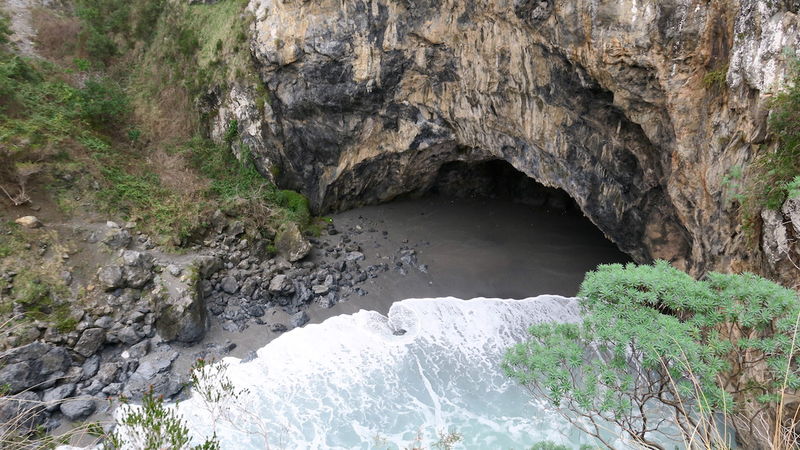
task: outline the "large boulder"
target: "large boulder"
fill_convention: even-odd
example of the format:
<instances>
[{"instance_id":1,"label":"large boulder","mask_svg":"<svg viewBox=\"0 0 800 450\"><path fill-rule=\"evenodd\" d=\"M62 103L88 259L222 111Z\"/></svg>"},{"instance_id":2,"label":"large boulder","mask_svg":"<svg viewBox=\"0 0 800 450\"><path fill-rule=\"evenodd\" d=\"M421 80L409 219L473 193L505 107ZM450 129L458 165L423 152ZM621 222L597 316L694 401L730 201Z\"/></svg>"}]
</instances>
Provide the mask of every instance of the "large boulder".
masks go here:
<instances>
[{"instance_id":1,"label":"large boulder","mask_svg":"<svg viewBox=\"0 0 800 450\"><path fill-rule=\"evenodd\" d=\"M154 277L153 271L154 265L152 256L146 253L131 250L123 251L122 257L124 265L123 270L126 284L130 287L135 288L141 288Z\"/></svg>"},{"instance_id":2,"label":"large boulder","mask_svg":"<svg viewBox=\"0 0 800 450\"><path fill-rule=\"evenodd\" d=\"M155 324L157 332L163 339L170 341L174 340L185 343L193 343L203 338L207 328L207 309L202 287L202 276L186 276L181 279L174 279L164 285L159 284L153 292L153 297L155 305ZM195 260L185 272L201 275L210 273L216 270L217 260L203 257Z\"/></svg>"},{"instance_id":3,"label":"large boulder","mask_svg":"<svg viewBox=\"0 0 800 450\"><path fill-rule=\"evenodd\" d=\"M35 342L12 350L0 358L0 385L7 385L12 395L42 385L55 375L65 373L71 363L71 359L67 350L63 348L40 342Z\"/></svg>"},{"instance_id":4,"label":"large boulder","mask_svg":"<svg viewBox=\"0 0 800 450\"><path fill-rule=\"evenodd\" d=\"M96 406L95 402L93 400L80 398L81 399L73 399L63 402L60 406L61 413L68 419L73 421L83 419L94 413Z\"/></svg>"},{"instance_id":5,"label":"large boulder","mask_svg":"<svg viewBox=\"0 0 800 450\"><path fill-rule=\"evenodd\" d=\"M52 412L59 408L63 400L73 395L76 390L76 383L67 383L46 391L43 396L42 400L44 403L47 410Z\"/></svg>"},{"instance_id":6,"label":"large boulder","mask_svg":"<svg viewBox=\"0 0 800 450\"><path fill-rule=\"evenodd\" d=\"M73 349L75 352L85 357L91 356L98 350L105 340L105 331L101 328L88 328L82 333L80 338L75 345Z\"/></svg>"},{"instance_id":7,"label":"large boulder","mask_svg":"<svg viewBox=\"0 0 800 450\"><path fill-rule=\"evenodd\" d=\"M118 227L110 227L101 241L109 247L116 250L126 248L132 242L132 237L129 231L123 228Z\"/></svg>"},{"instance_id":8,"label":"large boulder","mask_svg":"<svg viewBox=\"0 0 800 450\"><path fill-rule=\"evenodd\" d=\"M98 279L104 288L110 291L122 287L124 284L124 280L122 267L115 265L109 265L101 268L98 272Z\"/></svg>"},{"instance_id":9,"label":"large boulder","mask_svg":"<svg viewBox=\"0 0 800 450\"><path fill-rule=\"evenodd\" d=\"M279 254L291 262L295 262L300 260L307 256L313 247L308 240L304 238L296 223L282 225L275 237L275 246Z\"/></svg>"},{"instance_id":10,"label":"large boulder","mask_svg":"<svg viewBox=\"0 0 800 450\"><path fill-rule=\"evenodd\" d=\"M288 275L280 274L273 277L269 284L269 292L276 295L285 295L293 293L295 290L294 285Z\"/></svg>"}]
</instances>

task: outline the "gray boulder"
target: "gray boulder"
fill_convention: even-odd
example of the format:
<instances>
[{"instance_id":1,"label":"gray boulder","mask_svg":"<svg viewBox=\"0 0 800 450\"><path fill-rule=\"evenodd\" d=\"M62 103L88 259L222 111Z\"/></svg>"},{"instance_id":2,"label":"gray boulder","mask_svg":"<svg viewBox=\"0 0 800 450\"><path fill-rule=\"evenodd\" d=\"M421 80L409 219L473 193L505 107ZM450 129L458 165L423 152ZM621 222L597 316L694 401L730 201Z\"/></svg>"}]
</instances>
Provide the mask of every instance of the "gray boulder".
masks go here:
<instances>
[{"instance_id":1,"label":"gray boulder","mask_svg":"<svg viewBox=\"0 0 800 450\"><path fill-rule=\"evenodd\" d=\"M95 380L100 382L103 386L115 381L119 372L120 368L118 363L103 363L99 368L95 376Z\"/></svg>"},{"instance_id":2,"label":"gray boulder","mask_svg":"<svg viewBox=\"0 0 800 450\"><path fill-rule=\"evenodd\" d=\"M51 412L59 408L61 401L73 395L76 390L76 383L68 383L56 387L45 392L42 399L45 404L46 409Z\"/></svg>"},{"instance_id":3,"label":"gray boulder","mask_svg":"<svg viewBox=\"0 0 800 450\"><path fill-rule=\"evenodd\" d=\"M131 250L127 250L123 252L122 257L124 265L123 271L126 284L131 287L136 288L141 288L154 277L153 271L154 265L153 258L149 254Z\"/></svg>"},{"instance_id":4,"label":"gray boulder","mask_svg":"<svg viewBox=\"0 0 800 450\"><path fill-rule=\"evenodd\" d=\"M311 242L304 238L297 225L298 224L291 223L282 226L276 235L275 240L275 246L281 256L285 257L288 261L293 262L299 261L309 254L312 248Z\"/></svg>"},{"instance_id":5,"label":"gray boulder","mask_svg":"<svg viewBox=\"0 0 800 450\"><path fill-rule=\"evenodd\" d=\"M117 227L115 228L110 228L102 240L102 243L115 250L126 248L128 247L132 240L131 234L125 229Z\"/></svg>"},{"instance_id":6,"label":"gray boulder","mask_svg":"<svg viewBox=\"0 0 800 450\"><path fill-rule=\"evenodd\" d=\"M237 292L239 288L239 284L236 279L232 276L227 276L221 281L221 286L224 291L229 294L233 294Z\"/></svg>"},{"instance_id":7,"label":"gray boulder","mask_svg":"<svg viewBox=\"0 0 800 450\"><path fill-rule=\"evenodd\" d=\"M290 294L294 292L294 286L291 280L287 275L279 274L272 278L269 285L269 292L273 294L281 295Z\"/></svg>"},{"instance_id":8,"label":"gray boulder","mask_svg":"<svg viewBox=\"0 0 800 450\"><path fill-rule=\"evenodd\" d=\"M101 328L88 328L82 333L80 338L73 349L75 352L85 357L92 356L98 350L105 340L105 331Z\"/></svg>"},{"instance_id":9,"label":"gray boulder","mask_svg":"<svg viewBox=\"0 0 800 450\"><path fill-rule=\"evenodd\" d=\"M94 401L90 399L72 399L64 402L60 405L60 410L63 415L70 420L79 420L87 417L95 411L96 406Z\"/></svg>"},{"instance_id":10,"label":"gray boulder","mask_svg":"<svg viewBox=\"0 0 800 450\"><path fill-rule=\"evenodd\" d=\"M364 260L365 258L364 254L360 252L355 251L348 253L345 257L346 261L355 261Z\"/></svg>"},{"instance_id":11,"label":"gray boulder","mask_svg":"<svg viewBox=\"0 0 800 450\"><path fill-rule=\"evenodd\" d=\"M15 436L22 435L31 431L46 420L46 414L44 406L41 401L39 395L33 392L29 391L7 397L4 397L4 401L0 402L0 434L5 440L9 440ZM13 447L13 440L11 444Z\"/></svg>"},{"instance_id":12,"label":"gray boulder","mask_svg":"<svg viewBox=\"0 0 800 450\"><path fill-rule=\"evenodd\" d=\"M112 266L106 266L100 269L98 273L98 278L100 282L106 290L113 290L122 287L124 282L123 273L122 268L113 264Z\"/></svg>"},{"instance_id":13,"label":"gray boulder","mask_svg":"<svg viewBox=\"0 0 800 450\"><path fill-rule=\"evenodd\" d=\"M59 373L63 375L71 364L71 359L67 350L63 348L40 342L33 343L13 349L0 358L0 385L7 385L13 394L32 388L45 386L53 374Z\"/></svg>"},{"instance_id":14,"label":"gray boulder","mask_svg":"<svg viewBox=\"0 0 800 450\"><path fill-rule=\"evenodd\" d=\"M82 366L82 374L81 381L84 381L96 375L99 369L100 365L100 359L99 355L95 355L85 360Z\"/></svg>"},{"instance_id":15,"label":"gray boulder","mask_svg":"<svg viewBox=\"0 0 800 450\"><path fill-rule=\"evenodd\" d=\"M166 287L158 286L153 293L154 305L155 328L161 338L167 341L175 340L185 343L192 343L202 339L206 332L208 319L206 302L203 292L203 280L192 276L186 283L179 286ZM192 270L199 274L204 272L203 266L207 260L199 261L194 261Z\"/></svg>"},{"instance_id":16,"label":"gray boulder","mask_svg":"<svg viewBox=\"0 0 800 450\"><path fill-rule=\"evenodd\" d=\"M301 311L290 316L290 324L294 327L300 327L304 325L309 322L309 318L305 311Z\"/></svg>"}]
</instances>

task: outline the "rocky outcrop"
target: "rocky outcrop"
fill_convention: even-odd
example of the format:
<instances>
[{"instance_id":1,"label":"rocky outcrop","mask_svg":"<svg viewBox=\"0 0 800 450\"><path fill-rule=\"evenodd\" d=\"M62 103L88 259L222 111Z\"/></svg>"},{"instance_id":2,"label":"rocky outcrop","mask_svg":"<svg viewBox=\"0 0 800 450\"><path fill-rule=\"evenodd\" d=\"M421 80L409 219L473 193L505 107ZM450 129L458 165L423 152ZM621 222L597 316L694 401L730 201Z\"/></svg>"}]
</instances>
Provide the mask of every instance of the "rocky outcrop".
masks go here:
<instances>
[{"instance_id":1,"label":"rocky outcrop","mask_svg":"<svg viewBox=\"0 0 800 450\"><path fill-rule=\"evenodd\" d=\"M178 275L168 272L161 275L159 284L156 289L153 296L157 319L155 325L160 336L169 341L176 340L185 343L191 343L199 341L205 334L208 324L206 303L201 286L200 281L215 272L218 267L216 258L208 256L202 256L191 262L186 270L175 271ZM180 273L185 274L179 278Z\"/></svg>"},{"instance_id":2,"label":"rocky outcrop","mask_svg":"<svg viewBox=\"0 0 800 450\"><path fill-rule=\"evenodd\" d=\"M708 270L753 269L761 257L745 237L737 216L737 205L724 181L733 168L747 167L767 137L765 98L783 81L785 63L782 48L797 44L797 4L762 0L717 1L667 0L661 2L565 0L465 1L343 0L278 1L251 0L250 9L256 14L251 47L262 82L259 86L236 85L221 99L213 132L220 137L232 119L237 119L242 143L252 149L266 176L305 193L319 212L390 200L399 195L427 190L444 163L501 159L543 184L564 189L603 232L639 262L662 257L698 275Z\"/></svg>"}]
</instances>

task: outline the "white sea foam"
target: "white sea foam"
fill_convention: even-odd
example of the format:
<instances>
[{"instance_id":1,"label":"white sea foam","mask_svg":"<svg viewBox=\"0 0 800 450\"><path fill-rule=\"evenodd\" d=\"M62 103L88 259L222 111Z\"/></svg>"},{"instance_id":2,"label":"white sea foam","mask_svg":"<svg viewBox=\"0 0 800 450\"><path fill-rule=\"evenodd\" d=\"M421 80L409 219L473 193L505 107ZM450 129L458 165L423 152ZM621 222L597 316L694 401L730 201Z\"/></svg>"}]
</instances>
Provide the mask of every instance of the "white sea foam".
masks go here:
<instances>
[{"instance_id":1,"label":"white sea foam","mask_svg":"<svg viewBox=\"0 0 800 450\"><path fill-rule=\"evenodd\" d=\"M226 359L227 374L238 388L250 391L238 402L226 402L229 407L226 417L210 414L197 394L176 406L198 439L216 432L224 449L266 448L263 436L266 429L270 448L309 449L406 448L421 434L424 447L430 448L439 432L456 431L464 436L459 448L526 448L538 441L549 440L575 447L592 441L534 399L501 372L500 363L507 347L526 339L529 325L544 322L577 322L580 318L577 300L556 296L542 296L523 300L477 299L465 301L452 298L406 300L393 304L387 317L368 311L334 317L317 324L290 331L258 351L258 358L245 363L233 358Z\"/></svg>"}]
</instances>

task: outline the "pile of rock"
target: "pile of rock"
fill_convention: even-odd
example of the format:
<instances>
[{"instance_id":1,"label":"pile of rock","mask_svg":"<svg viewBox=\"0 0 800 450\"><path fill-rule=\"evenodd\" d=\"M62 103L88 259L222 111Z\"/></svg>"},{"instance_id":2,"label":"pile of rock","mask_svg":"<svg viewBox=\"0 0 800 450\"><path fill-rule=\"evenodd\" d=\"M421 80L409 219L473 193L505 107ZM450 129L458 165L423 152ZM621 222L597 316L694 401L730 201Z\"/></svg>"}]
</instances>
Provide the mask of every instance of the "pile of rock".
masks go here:
<instances>
[{"instance_id":1,"label":"pile of rock","mask_svg":"<svg viewBox=\"0 0 800 450\"><path fill-rule=\"evenodd\" d=\"M269 248L269 241L247 238L242 222L218 220L212 236L191 254L177 255L153 250L152 239L142 234L132 235L133 225L120 226L111 221L86 239L112 254L85 289L85 296L92 301L77 303L69 315L77 325L66 333L44 324L34 326L24 344L0 355L0 385L8 384L11 396L0 404L0 421L25 413L27 428L43 425L50 430L62 419L77 420L85 418L107 403L107 398L123 395L137 400L149 389L168 398L179 395L189 376L185 367L173 367L181 352L177 346L189 345L202 340L213 316L228 330L240 330L252 324L265 325L273 332L283 332L308 322L307 308L312 304L328 308L352 295L365 295L364 283L392 270L405 274L408 268L426 269L417 260L416 251L404 245L393 257L367 265L364 250L355 237L363 232L359 226L342 233L331 225L319 239L306 239L293 224L281 227L274 239L276 249ZM211 344L194 355L200 358L220 358L236 346L228 342L222 345ZM15 273L1 273L0 278L12 284ZM272 315L279 309L287 314Z\"/></svg>"}]
</instances>

